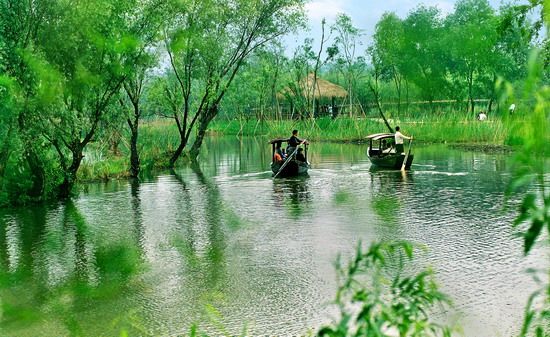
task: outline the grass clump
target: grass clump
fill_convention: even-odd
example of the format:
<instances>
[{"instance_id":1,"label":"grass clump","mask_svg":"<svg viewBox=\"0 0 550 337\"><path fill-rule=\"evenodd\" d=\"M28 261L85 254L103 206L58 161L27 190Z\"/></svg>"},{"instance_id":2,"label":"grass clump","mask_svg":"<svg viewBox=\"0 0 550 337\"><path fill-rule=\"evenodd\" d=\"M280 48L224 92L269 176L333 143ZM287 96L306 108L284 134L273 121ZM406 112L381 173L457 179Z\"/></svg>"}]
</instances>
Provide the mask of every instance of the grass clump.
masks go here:
<instances>
[{"instance_id":1,"label":"grass clump","mask_svg":"<svg viewBox=\"0 0 550 337\"><path fill-rule=\"evenodd\" d=\"M375 118L346 118L342 117L337 119L323 118L312 120L266 120L262 121L250 120L246 121L236 120L224 121L220 120L213 122L211 129L212 133L227 135L252 136L266 136L272 138L289 136L291 130L298 129L302 137L315 141L356 142L364 141L367 136L374 133L389 132L381 119ZM508 137L508 130L500 119L496 119L482 122L465 118L425 117L401 119L390 119L391 126L400 125L405 133L414 135L416 140L428 143L486 143L496 145L503 145Z\"/></svg>"}]
</instances>

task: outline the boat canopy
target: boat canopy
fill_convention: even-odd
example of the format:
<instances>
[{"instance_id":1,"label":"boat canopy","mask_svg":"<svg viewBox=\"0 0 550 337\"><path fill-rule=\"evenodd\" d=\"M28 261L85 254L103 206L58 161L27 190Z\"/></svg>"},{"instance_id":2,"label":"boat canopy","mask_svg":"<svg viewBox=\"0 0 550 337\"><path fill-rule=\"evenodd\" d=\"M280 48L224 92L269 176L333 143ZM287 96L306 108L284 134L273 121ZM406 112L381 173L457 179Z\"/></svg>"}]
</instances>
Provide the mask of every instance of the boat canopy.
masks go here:
<instances>
[{"instance_id":1,"label":"boat canopy","mask_svg":"<svg viewBox=\"0 0 550 337\"><path fill-rule=\"evenodd\" d=\"M289 140L289 138L278 138L276 139L270 140L269 142L270 144L274 144L278 142L288 142Z\"/></svg>"},{"instance_id":2,"label":"boat canopy","mask_svg":"<svg viewBox=\"0 0 550 337\"><path fill-rule=\"evenodd\" d=\"M374 141L387 138L394 138L394 134L392 133L376 133L378 134L373 134L366 137L366 139L374 140Z\"/></svg>"}]
</instances>

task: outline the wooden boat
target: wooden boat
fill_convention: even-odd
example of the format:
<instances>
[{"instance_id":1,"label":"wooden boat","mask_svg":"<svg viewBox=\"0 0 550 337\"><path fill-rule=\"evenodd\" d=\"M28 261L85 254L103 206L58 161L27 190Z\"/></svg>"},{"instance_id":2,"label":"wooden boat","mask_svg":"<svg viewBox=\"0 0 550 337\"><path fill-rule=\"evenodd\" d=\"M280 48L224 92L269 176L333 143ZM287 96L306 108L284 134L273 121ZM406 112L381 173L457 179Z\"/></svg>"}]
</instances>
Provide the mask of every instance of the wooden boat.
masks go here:
<instances>
[{"instance_id":1,"label":"wooden boat","mask_svg":"<svg viewBox=\"0 0 550 337\"><path fill-rule=\"evenodd\" d=\"M289 139L274 139L269 142L272 146L272 159L271 168L274 177L289 177L303 175L307 175L308 170L310 166L309 162L307 160L307 154L308 144L303 142L304 150L304 156L307 161L302 161L296 160L295 156L299 147L297 147L295 151L282 161L274 161L275 155L276 144L279 142L283 143L287 143Z\"/></svg>"},{"instance_id":2,"label":"wooden boat","mask_svg":"<svg viewBox=\"0 0 550 337\"><path fill-rule=\"evenodd\" d=\"M380 133L369 135L367 138L369 142L368 152L368 156L372 164L380 167L400 170L406 157L405 170L410 169L414 156L410 151L410 147L405 149L405 153L396 153L395 142L393 133Z\"/></svg>"}]
</instances>

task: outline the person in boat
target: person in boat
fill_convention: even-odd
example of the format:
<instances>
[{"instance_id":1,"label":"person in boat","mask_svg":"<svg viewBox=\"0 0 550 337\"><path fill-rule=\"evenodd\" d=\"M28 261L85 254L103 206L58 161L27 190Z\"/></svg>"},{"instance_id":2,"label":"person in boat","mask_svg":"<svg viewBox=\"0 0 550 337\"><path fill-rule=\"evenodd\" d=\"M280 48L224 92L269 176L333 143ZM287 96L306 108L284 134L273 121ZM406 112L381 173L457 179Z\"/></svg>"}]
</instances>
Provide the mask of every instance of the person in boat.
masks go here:
<instances>
[{"instance_id":1,"label":"person in boat","mask_svg":"<svg viewBox=\"0 0 550 337\"><path fill-rule=\"evenodd\" d=\"M395 134L394 136L396 148L396 154L400 154L404 152L404 139L411 140L414 138L412 136L410 137L403 135L400 131L400 127L396 125L395 130Z\"/></svg>"},{"instance_id":2,"label":"person in boat","mask_svg":"<svg viewBox=\"0 0 550 337\"><path fill-rule=\"evenodd\" d=\"M281 148L282 143L283 142L279 141L277 143L276 141L276 146L273 161L276 162L282 162L284 159L284 154Z\"/></svg>"},{"instance_id":3,"label":"person in boat","mask_svg":"<svg viewBox=\"0 0 550 337\"><path fill-rule=\"evenodd\" d=\"M296 129L292 131L292 135L289 139L288 142L288 146L286 150L287 155L289 155L290 156L303 141L304 140L299 139L298 136L298 129L297 131Z\"/></svg>"},{"instance_id":4,"label":"person in boat","mask_svg":"<svg viewBox=\"0 0 550 337\"><path fill-rule=\"evenodd\" d=\"M306 159L303 153L303 148L299 148L297 152L296 157L295 156L296 161L305 162L306 162Z\"/></svg>"}]
</instances>

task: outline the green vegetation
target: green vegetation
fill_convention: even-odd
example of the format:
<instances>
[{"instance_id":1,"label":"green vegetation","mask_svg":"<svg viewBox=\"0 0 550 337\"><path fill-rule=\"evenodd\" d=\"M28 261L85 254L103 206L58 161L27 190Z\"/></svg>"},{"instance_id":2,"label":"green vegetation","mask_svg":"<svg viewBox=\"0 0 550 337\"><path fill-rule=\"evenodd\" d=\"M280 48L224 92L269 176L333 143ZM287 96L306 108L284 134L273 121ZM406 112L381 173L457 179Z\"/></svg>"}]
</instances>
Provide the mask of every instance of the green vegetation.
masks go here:
<instances>
[{"instance_id":1,"label":"green vegetation","mask_svg":"<svg viewBox=\"0 0 550 337\"><path fill-rule=\"evenodd\" d=\"M366 252L359 246L356 255L347 267L337 266L339 276L341 283L338 289L335 304L340 308L340 320L319 330L317 336L335 337L356 336L451 336L451 329L432 322L428 313L433 306L449 304L448 298L438 290L431 270L425 270L415 273L407 272L406 262L412 260L414 247L408 243L372 243Z\"/></svg>"},{"instance_id":2,"label":"green vegetation","mask_svg":"<svg viewBox=\"0 0 550 337\"><path fill-rule=\"evenodd\" d=\"M362 141L370 134L386 131L382 121L374 119L359 119L339 118L335 120L328 118L320 118L315 120L293 121L284 120L280 121L240 121L236 120L225 122L221 121L212 123L211 132L226 135L258 136L262 135L273 137L288 137L289 130L296 129L300 130L301 135L309 140L318 141L356 142ZM407 133L412 133L420 142L431 143L478 143L504 145L508 137L508 131L503 122L499 120L482 123L474 120L450 120L446 118L426 118L428 119L394 121Z\"/></svg>"},{"instance_id":3,"label":"green vegetation","mask_svg":"<svg viewBox=\"0 0 550 337\"><path fill-rule=\"evenodd\" d=\"M269 49L253 56L238 75L238 84L231 89L223 106L228 117L268 119L293 115L308 118L321 114L329 114L325 106L333 105L332 113L348 116L372 116L386 110L399 117L409 114L421 105L426 113L442 115L441 102L452 105L451 112L466 114L473 120L479 110L489 111L490 116L503 116L513 101L499 102L500 93L495 87L502 77L519 87L527 73L527 58L532 48L540 48L548 55L548 40L542 33L542 1L531 1L530 5L503 4L497 11L485 0L461 0L456 3L454 11L445 16L437 8L420 5L402 19L393 13L385 13L377 23L372 42L364 53L358 51L366 34L355 26L350 17L344 14L338 16L333 24L323 22L322 36L307 39L298 47L291 58L281 57L278 49ZM349 93L343 98L316 85L315 81L299 82L311 73L315 79L322 78L340 85ZM528 113L528 105L516 100L517 113ZM549 80L548 63L545 63L544 82ZM325 32L324 26L330 26L330 32ZM271 80L266 84L262 79Z\"/></svg>"},{"instance_id":4,"label":"green vegetation","mask_svg":"<svg viewBox=\"0 0 550 337\"><path fill-rule=\"evenodd\" d=\"M548 59L548 39L541 35L542 21L535 15L543 2L534 0L529 6L504 5L497 11L484 0L459 0L453 12L444 18L436 7L419 6L402 19L388 12L378 22L372 43L364 53L358 48L365 36L344 13L332 23L324 22L318 50L313 36L298 46L292 57L286 56L279 38L304 26L304 0L159 1L113 0L93 0L80 7L77 1L22 1L0 0L0 205L15 204L69 196L77 180L138 177L143 169L149 172L155 168L173 168L181 156L196 161L206 133L284 136L294 127L311 140L358 141L370 133L383 131L397 124L423 142L514 144L521 142L523 127L510 127L507 107L513 102L518 106L514 118L519 120L530 115L529 98L500 100L502 78L509 80L512 87L522 90L522 80L527 74L527 56L531 49L539 47ZM489 111L489 122L477 123L474 114L481 109ZM321 77L341 85L341 89L325 82L323 92L319 88ZM548 83L548 61L543 64L541 81ZM159 117L168 117L170 125L157 121ZM324 114L339 118L318 118Z\"/></svg>"},{"instance_id":5,"label":"green vegetation","mask_svg":"<svg viewBox=\"0 0 550 337\"><path fill-rule=\"evenodd\" d=\"M525 82L526 91L519 94L531 99L533 112L521 126L517 125L516 121L510 121L514 130L520 128L525 131L516 137L522 145L515 158L514 178L508 189L508 194L522 195L522 201L514 225L524 239L524 254L528 256L539 242L545 239L550 243L550 193L548 181L548 162L544 155L548 150L548 143L546 139L550 125L550 86L542 82L544 57L538 53L533 53L529 65L529 75ZM547 270L531 271L540 288L532 294L527 305L524 324L520 336L548 336L550 332L550 283L548 279L550 275L550 268ZM548 254L546 244L544 253ZM509 92L512 96L515 92ZM543 235L545 229L547 234ZM546 9L550 10L550 6Z\"/></svg>"},{"instance_id":6,"label":"green vegetation","mask_svg":"<svg viewBox=\"0 0 550 337\"><path fill-rule=\"evenodd\" d=\"M453 12L444 17L436 7L419 6L403 18L386 12L377 24L372 43L362 56L356 51L364 35L344 13L325 31L325 22L317 51L313 39L308 39L288 58L278 38L301 27L304 23L303 0L181 0L175 1L140 0L34 1L0 0L0 206L69 197L77 180L137 177L154 169L173 168L182 155L196 161L206 134L285 136L294 128L311 141L361 141L368 135L398 124L420 142L472 143L517 146L517 167L509 192L523 195L515 224L524 239L525 255L550 237L550 197L545 156L550 152L550 41L542 32L543 18L550 17L549 1L533 0L527 5L505 4L497 11L485 0L458 0ZM318 336L378 335L421 336L451 335L449 329L433 323L429 316L430 308L448 301L434 283L430 269L409 274L405 263L412 258L413 247L405 243L396 244L374 243L365 253L361 247L348 267L338 267L341 282L335 302L340 310L340 320L317 331ZM51 315L62 320L72 335L86 334L64 302L68 296L79 300L72 305L84 308L89 300L115 301L143 266L138 253L129 243L98 248L65 287L55 288L50 300ZM550 285L541 281L541 287L530 298L521 335L549 336L550 332ZM43 297L43 285L19 284L17 278L0 270L3 296ZM1 319L17 324L41 320L30 300L19 307L4 306ZM75 205L68 201L61 221L75 233L75 241L83 241L89 229ZM348 94L337 101L328 93L321 93L316 84L321 77L343 86ZM474 120L479 110L489 110L489 121ZM100 282L92 287L88 281L93 268ZM63 249L52 244L52 254L63 255ZM219 202L216 192L209 193L212 205ZM343 204L347 196L340 194L335 201ZM146 335L137 323L130 326ZM313 73L313 82L302 80ZM159 121L158 117L169 117L169 122ZM517 110L507 111L512 102Z\"/></svg>"},{"instance_id":7,"label":"green vegetation","mask_svg":"<svg viewBox=\"0 0 550 337\"><path fill-rule=\"evenodd\" d=\"M138 176L144 159L146 167L149 156L156 158L156 153L138 153L140 120L151 115L169 116L177 130L176 149L163 152L162 166L172 168L185 149L192 159L196 158L209 125L218 113L218 107L245 61L255 50L268 45L281 36L295 29L303 23L303 0L159 1L116 0L70 1L30 1L0 0L0 9L0 205L69 197L78 177L105 178L109 176ZM119 155L118 146L123 141L128 142L128 173L122 172L123 160L115 157ZM111 156L109 162L95 159ZM144 141L156 144L157 138Z\"/></svg>"}]
</instances>

